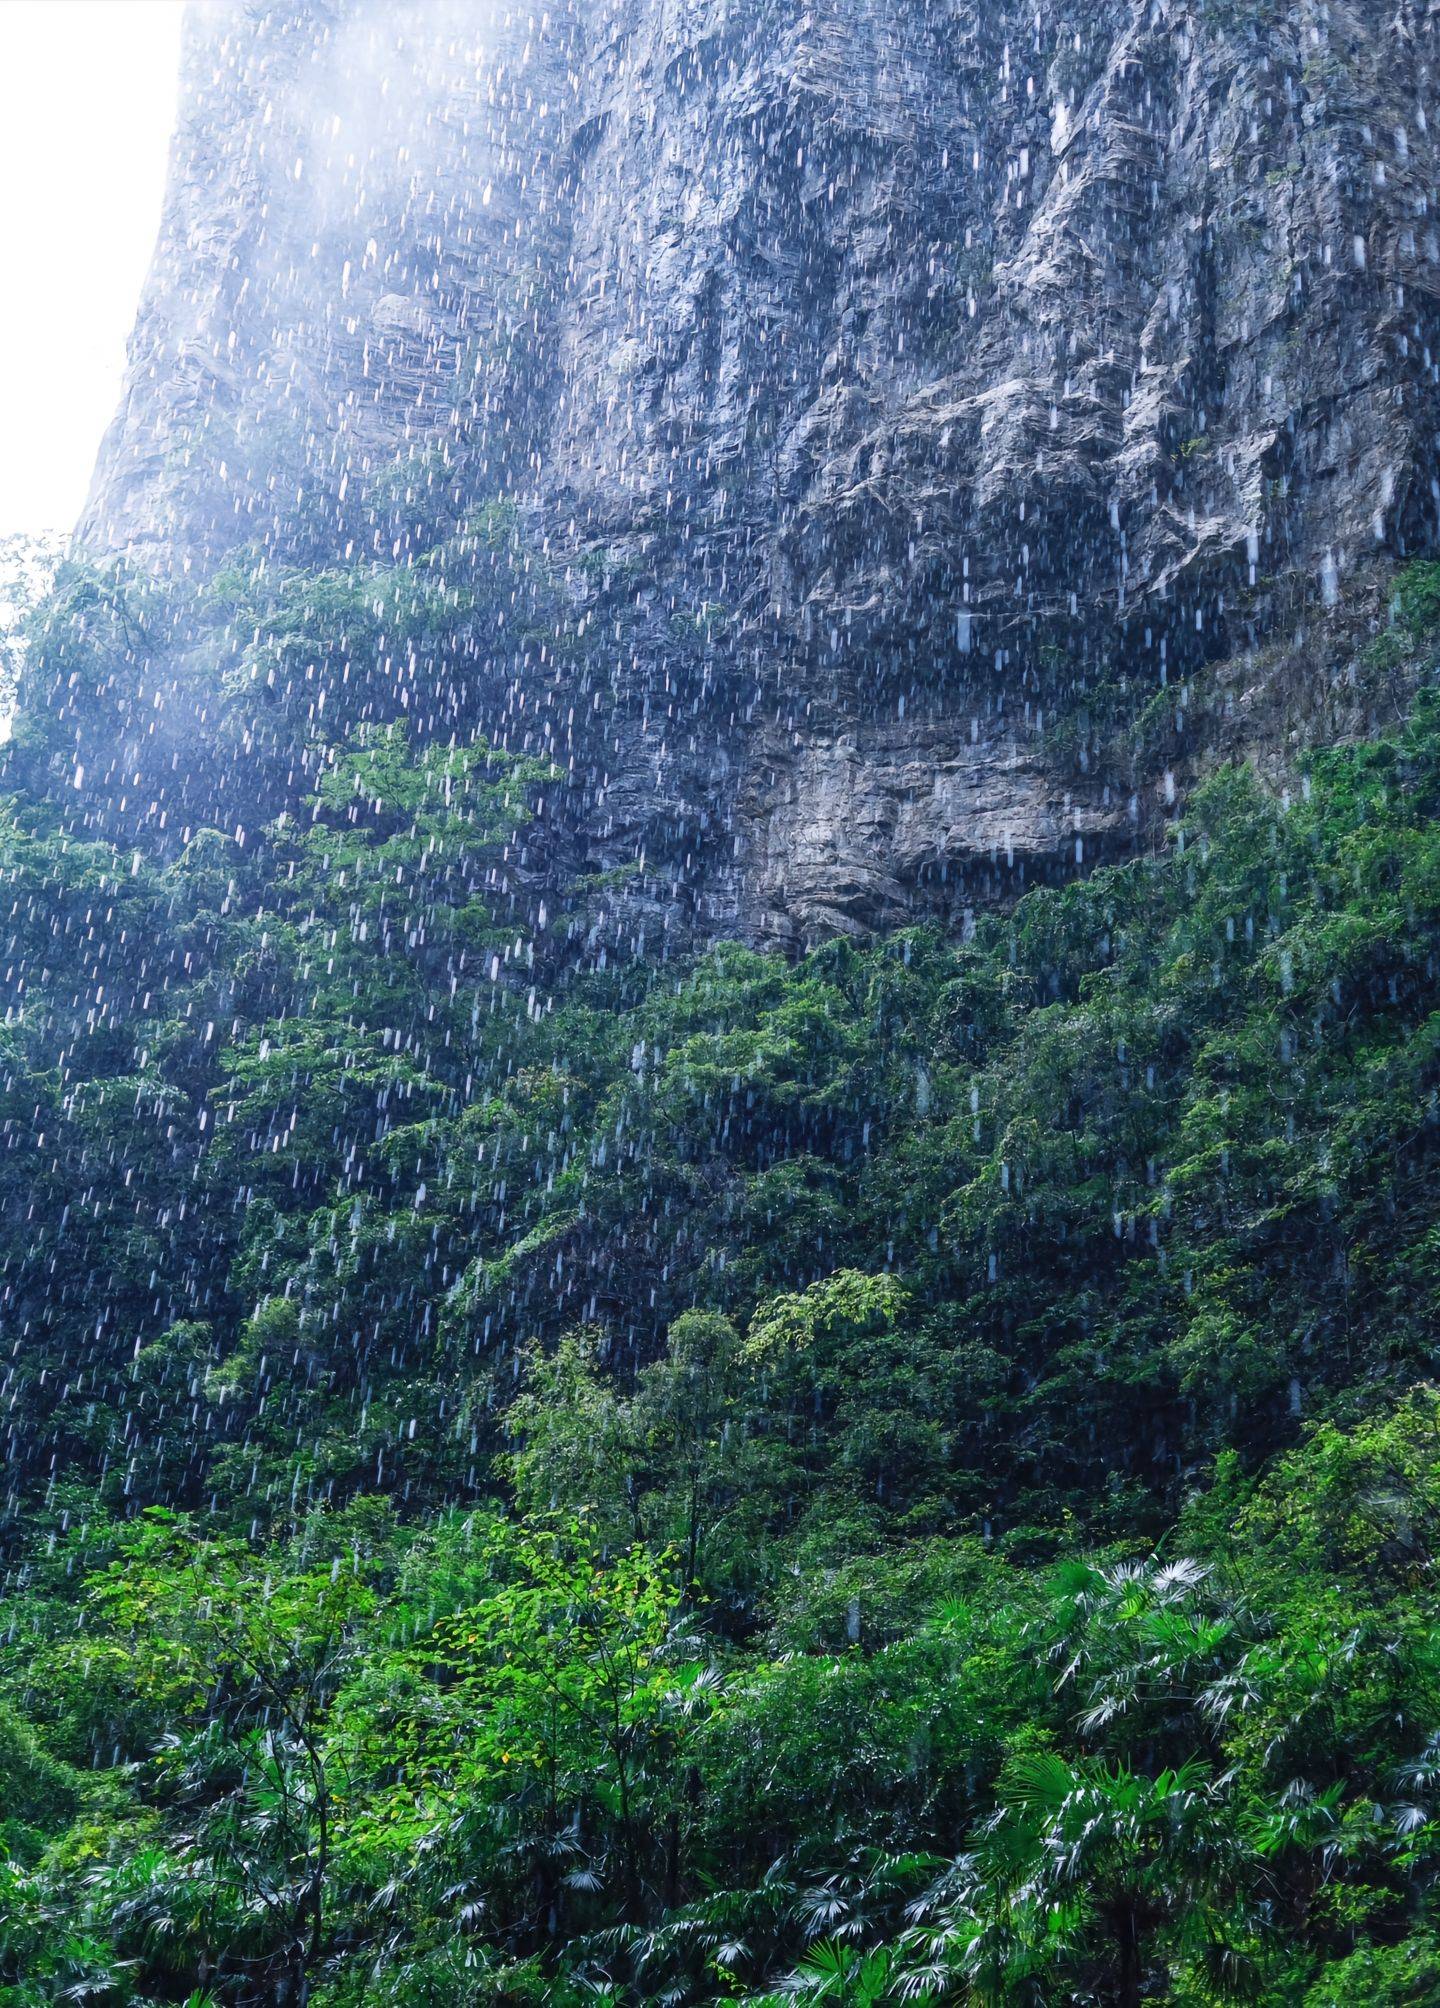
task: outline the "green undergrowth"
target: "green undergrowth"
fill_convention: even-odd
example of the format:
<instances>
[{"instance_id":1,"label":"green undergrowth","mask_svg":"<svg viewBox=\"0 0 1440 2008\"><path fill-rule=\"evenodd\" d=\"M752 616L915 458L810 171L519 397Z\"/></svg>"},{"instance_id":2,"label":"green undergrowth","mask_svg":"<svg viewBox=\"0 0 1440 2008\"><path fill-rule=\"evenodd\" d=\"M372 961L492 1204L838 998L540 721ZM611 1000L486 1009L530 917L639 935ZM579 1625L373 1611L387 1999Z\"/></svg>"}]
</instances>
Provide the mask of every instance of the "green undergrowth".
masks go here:
<instances>
[{"instance_id":1,"label":"green undergrowth","mask_svg":"<svg viewBox=\"0 0 1440 2008\"><path fill-rule=\"evenodd\" d=\"M11 1008L0 1034L7 1595L0 1650L0 2002L376 2003L834 2001L1418 2003L1434 1995L1440 1724L1433 1556L1440 1529L1435 1340L1440 1302L1440 704L1428 690L1393 734L1313 756L1287 797L1231 767L1195 794L1166 851L1030 896L959 941L922 928L789 961L726 944L690 964L597 965L582 953L586 888L540 919L515 868L553 770L546 759L376 723L319 740L310 798L254 836L196 829L173 857L111 846L17 793L0 828L0 911ZM1432 584L1412 567L1395 615L1417 637L1435 624ZM245 645L258 677L299 655L271 630Z\"/></svg>"}]
</instances>

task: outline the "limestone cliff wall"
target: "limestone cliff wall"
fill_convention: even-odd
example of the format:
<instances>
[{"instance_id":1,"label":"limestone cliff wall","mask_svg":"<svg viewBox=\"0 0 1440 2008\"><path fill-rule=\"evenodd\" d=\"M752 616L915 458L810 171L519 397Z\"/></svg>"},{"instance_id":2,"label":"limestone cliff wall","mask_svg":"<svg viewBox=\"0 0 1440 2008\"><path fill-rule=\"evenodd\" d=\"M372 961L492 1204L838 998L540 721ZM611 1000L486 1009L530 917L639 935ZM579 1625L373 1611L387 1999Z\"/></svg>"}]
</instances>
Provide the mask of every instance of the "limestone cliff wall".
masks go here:
<instances>
[{"instance_id":1,"label":"limestone cliff wall","mask_svg":"<svg viewBox=\"0 0 1440 2008\"><path fill-rule=\"evenodd\" d=\"M607 703L582 731L567 814L578 849L600 866L643 854L701 927L791 940L966 904L1124 848L1146 816L1141 795L1059 756L1044 719L1119 666L1142 688L1253 645L1341 594L1366 563L1436 542L1440 239L1435 210L1435 8L1408 0L650 0L255 0L193 11L169 194L122 405L101 455L81 540L159 571L212 568L234 546L306 534L343 550L349 490L408 455L457 513L497 495L514 500L607 662ZM556 679L493 694L497 715L575 705Z\"/></svg>"}]
</instances>

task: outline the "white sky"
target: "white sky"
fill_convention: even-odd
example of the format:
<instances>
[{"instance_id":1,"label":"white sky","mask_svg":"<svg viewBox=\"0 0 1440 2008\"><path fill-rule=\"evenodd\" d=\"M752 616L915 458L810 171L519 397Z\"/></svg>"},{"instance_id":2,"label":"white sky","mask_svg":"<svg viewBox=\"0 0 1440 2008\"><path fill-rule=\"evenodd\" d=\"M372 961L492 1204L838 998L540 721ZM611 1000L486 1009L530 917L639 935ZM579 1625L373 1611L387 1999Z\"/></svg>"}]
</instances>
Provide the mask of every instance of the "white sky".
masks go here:
<instances>
[{"instance_id":1,"label":"white sky","mask_svg":"<svg viewBox=\"0 0 1440 2008\"><path fill-rule=\"evenodd\" d=\"M182 0L0 0L0 504L0 533L69 531L80 511L102 434L117 404L126 344L158 225L175 95Z\"/></svg>"}]
</instances>

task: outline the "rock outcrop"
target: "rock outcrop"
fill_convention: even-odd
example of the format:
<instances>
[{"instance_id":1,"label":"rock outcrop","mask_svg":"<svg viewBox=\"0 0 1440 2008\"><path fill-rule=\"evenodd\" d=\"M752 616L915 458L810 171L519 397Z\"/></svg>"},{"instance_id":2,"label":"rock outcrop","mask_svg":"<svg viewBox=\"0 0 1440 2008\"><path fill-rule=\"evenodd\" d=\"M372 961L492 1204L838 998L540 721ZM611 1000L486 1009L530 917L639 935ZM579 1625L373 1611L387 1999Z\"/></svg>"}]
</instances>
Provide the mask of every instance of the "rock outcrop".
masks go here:
<instances>
[{"instance_id":1,"label":"rock outcrop","mask_svg":"<svg viewBox=\"0 0 1440 2008\"><path fill-rule=\"evenodd\" d=\"M570 716L569 828L592 866L647 860L661 921L790 941L968 905L1125 848L1146 820L1134 796L1058 758L1044 720L1119 667L1144 692L1342 593L1357 566L1436 542L1440 259L1433 107L1434 8L1414 0L640 0L259 0L197 9L188 27L184 103L159 249L139 314L124 402L102 452L81 540L158 572L205 572L242 543L344 556L354 492L390 466L419 468L440 516L509 498L590 647L583 719L564 672L474 678L487 723Z\"/></svg>"}]
</instances>

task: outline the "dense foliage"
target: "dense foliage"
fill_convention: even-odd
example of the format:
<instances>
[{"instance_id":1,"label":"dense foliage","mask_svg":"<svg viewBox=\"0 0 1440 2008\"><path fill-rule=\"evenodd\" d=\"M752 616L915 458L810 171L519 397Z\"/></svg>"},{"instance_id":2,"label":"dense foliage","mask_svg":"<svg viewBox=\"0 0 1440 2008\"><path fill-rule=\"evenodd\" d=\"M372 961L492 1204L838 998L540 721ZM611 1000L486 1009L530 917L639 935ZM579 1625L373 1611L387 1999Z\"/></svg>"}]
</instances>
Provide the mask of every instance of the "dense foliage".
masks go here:
<instances>
[{"instance_id":1,"label":"dense foliage","mask_svg":"<svg viewBox=\"0 0 1440 2008\"><path fill-rule=\"evenodd\" d=\"M0 2002L685 2003L693 2000L1423 2003L1440 1993L1440 1650L1432 1560L1440 1534L1440 1399L1431 1390L1440 1289L1440 703L1427 693L1388 738L1317 755L1284 796L1229 768L1194 795L1166 851L1027 898L958 941L922 929L785 960L726 945L685 966L594 953L603 886L537 903L524 858L557 773L550 754L351 711L331 739L313 666L423 652L473 590L234 574L212 590L237 706L273 686L272 743L304 797L260 830L197 827L138 850L18 782L0 832L6 1002L0 1077L7 1598L0 1669ZM72 576L36 648L54 691L142 620L111 582ZM1432 567L1402 579L1393 648L1414 652L1440 617ZM20 735L16 775L65 764L55 706ZM471 537L493 579L508 529Z\"/></svg>"}]
</instances>

